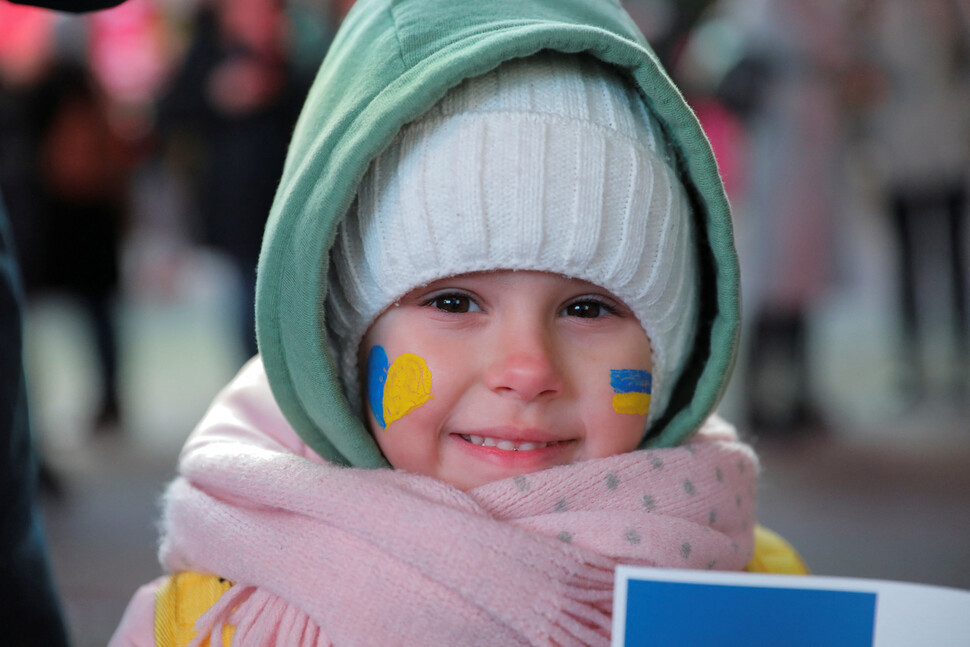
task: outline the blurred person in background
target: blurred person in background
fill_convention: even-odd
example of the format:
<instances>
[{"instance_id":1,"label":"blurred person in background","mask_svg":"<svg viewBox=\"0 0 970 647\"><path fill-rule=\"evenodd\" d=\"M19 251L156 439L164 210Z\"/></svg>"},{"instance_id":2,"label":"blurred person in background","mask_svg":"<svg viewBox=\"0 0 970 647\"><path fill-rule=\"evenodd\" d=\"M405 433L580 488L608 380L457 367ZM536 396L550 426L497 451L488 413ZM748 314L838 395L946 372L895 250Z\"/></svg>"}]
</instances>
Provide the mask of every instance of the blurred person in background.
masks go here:
<instances>
[{"instance_id":1,"label":"blurred person in background","mask_svg":"<svg viewBox=\"0 0 970 647\"><path fill-rule=\"evenodd\" d=\"M12 645L43 645L57 647L68 644L59 602L52 581L47 558L44 536L36 506L36 468L31 436L23 366L22 296L19 272L3 202L0 196L0 473L0 555L0 625L3 629L5 643ZM117 0L49 0L31 3L61 10L86 11L120 4ZM0 88L6 92L12 79L9 68L1 66Z\"/></svg>"},{"instance_id":2,"label":"blurred person in background","mask_svg":"<svg viewBox=\"0 0 970 647\"><path fill-rule=\"evenodd\" d=\"M159 133L168 152L181 168L180 172L198 206L199 229L204 243L223 253L233 264L239 279L238 333L246 359L256 354L254 323L255 270L264 226L282 169L289 138L311 78L301 74L291 56L291 28L282 0L206 0L199 7L189 48L159 103ZM303 67L315 70L318 59Z\"/></svg>"},{"instance_id":3,"label":"blurred person in background","mask_svg":"<svg viewBox=\"0 0 970 647\"><path fill-rule=\"evenodd\" d=\"M22 288L10 231L3 208L0 202L0 490L3 494L0 504L0 625L13 645L41 644L55 646L66 645L66 633L59 602L52 581L41 520L36 505L37 477L23 369Z\"/></svg>"},{"instance_id":4,"label":"blurred person in background","mask_svg":"<svg viewBox=\"0 0 970 647\"><path fill-rule=\"evenodd\" d=\"M739 68L741 34L723 15L725 3L717 0L693 0L689 2L673 2L669 0L624 0L623 5L640 28L678 84L711 143L727 193L734 206L742 200L746 174L747 133L744 119L749 116L737 97L721 96L728 72ZM756 101L752 87L742 89L745 101Z\"/></svg>"},{"instance_id":5,"label":"blurred person in background","mask_svg":"<svg viewBox=\"0 0 970 647\"><path fill-rule=\"evenodd\" d=\"M970 156L970 3L965 0L877 0L869 21L869 37L874 46L874 60L882 72L881 99L872 111L870 127L883 179L886 215L898 256L899 313L902 334L898 346L901 363L896 396L909 403L919 402L930 390L934 370L929 370L927 352L931 336L947 329L953 330L951 360L940 372L951 393L965 402L970 378L970 332L967 309L968 235L966 225L968 160ZM944 326L935 325L927 296L945 303Z\"/></svg>"},{"instance_id":6,"label":"blurred person in background","mask_svg":"<svg viewBox=\"0 0 970 647\"><path fill-rule=\"evenodd\" d=\"M6 56L0 81L0 185L8 199L8 209L19 254L27 299L53 293L69 295L89 324L94 350L99 388L92 427L97 431L119 430L120 414L118 387L119 353L115 311L123 230L128 208L127 190L132 164L129 145L109 123L109 100L83 61L64 53L52 41L53 15L38 9L13 9L31 12L39 19L37 36L48 41L34 48L31 64Z\"/></svg>"},{"instance_id":7,"label":"blurred person in background","mask_svg":"<svg viewBox=\"0 0 970 647\"><path fill-rule=\"evenodd\" d=\"M77 301L90 322L95 344L101 386L94 427L97 431L117 430L120 418L118 383L118 339L114 303L119 284L119 266L124 225L127 215L131 163L127 143L121 139L109 124L106 99L85 65L60 59L36 92L34 116L38 123L37 157L41 215L44 227L41 289L59 291L69 294Z\"/></svg>"},{"instance_id":8,"label":"blurred person in background","mask_svg":"<svg viewBox=\"0 0 970 647\"><path fill-rule=\"evenodd\" d=\"M841 150L846 124L845 81L851 62L849 25L854 0L819 3L808 0L739 0L729 3L746 34L746 52L734 81L750 84L757 102L743 102L750 126L750 163L744 215L739 224L739 245L746 249L745 294L752 314L748 337L745 406L751 425L765 434L820 430L824 414L815 398L809 354L809 320L831 277L834 221L840 213ZM726 95L738 99L743 94L732 88Z\"/></svg>"},{"instance_id":9,"label":"blurred person in background","mask_svg":"<svg viewBox=\"0 0 970 647\"><path fill-rule=\"evenodd\" d=\"M742 36L739 29L724 13L724 3L713 2L684 39L672 71L710 141L735 215L742 209L747 179L748 120L751 115L751 106L757 105L761 90L752 83L751 71L746 71L747 62L742 60Z\"/></svg>"}]
</instances>

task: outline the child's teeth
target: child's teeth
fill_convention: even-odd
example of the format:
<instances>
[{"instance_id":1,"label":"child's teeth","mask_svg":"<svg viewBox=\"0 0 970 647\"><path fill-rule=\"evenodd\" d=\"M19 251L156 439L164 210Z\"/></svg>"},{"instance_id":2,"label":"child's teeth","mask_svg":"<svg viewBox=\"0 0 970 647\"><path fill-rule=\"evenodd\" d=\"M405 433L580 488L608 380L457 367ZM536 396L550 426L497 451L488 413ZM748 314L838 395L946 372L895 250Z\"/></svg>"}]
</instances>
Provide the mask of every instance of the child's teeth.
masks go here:
<instances>
[{"instance_id":1,"label":"child's teeth","mask_svg":"<svg viewBox=\"0 0 970 647\"><path fill-rule=\"evenodd\" d=\"M556 443L546 443L526 442L518 443L508 440L499 440L494 438L463 434L461 437L472 444L479 446L492 447L506 451L527 451L539 449L547 447Z\"/></svg>"}]
</instances>

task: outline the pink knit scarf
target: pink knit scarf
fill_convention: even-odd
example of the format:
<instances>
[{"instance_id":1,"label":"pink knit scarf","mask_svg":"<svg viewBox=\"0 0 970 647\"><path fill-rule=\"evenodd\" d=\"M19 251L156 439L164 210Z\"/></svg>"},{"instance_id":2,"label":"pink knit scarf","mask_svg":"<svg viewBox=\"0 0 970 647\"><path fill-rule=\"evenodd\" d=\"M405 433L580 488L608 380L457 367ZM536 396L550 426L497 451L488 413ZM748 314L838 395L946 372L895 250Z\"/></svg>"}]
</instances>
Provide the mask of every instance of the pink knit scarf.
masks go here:
<instances>
[{"instance_id":1,"label":"pink knit scarf","mask_svg":"<svg viewBox=\"0 0 970 647\"><path fill-rule=\"evenodd\" d=\"M575 464L489 484L466 493L433 479L390 470L340 468L288 454L235 444L208 444L182 457L180 476L167 491L161 559L166 569L216 573L236 583L199 622L196 644L212 635L214 646L224 624L236 626L234 645L607 645L609 641L614 566L619 563L667 567L741 570L751 557L757 463L751 448L738 441L731 427L714 418L687 444L675 449L647 450Z\"/></svg>"}]
</instances>

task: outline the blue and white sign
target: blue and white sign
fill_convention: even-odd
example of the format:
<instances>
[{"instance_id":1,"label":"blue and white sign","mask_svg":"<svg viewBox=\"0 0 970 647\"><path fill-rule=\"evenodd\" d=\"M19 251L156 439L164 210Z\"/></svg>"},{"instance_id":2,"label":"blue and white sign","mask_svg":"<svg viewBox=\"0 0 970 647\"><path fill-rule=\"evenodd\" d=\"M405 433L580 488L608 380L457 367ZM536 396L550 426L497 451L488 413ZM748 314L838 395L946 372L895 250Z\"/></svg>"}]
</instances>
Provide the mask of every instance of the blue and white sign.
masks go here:
<instances>
[{"instance_id":1,"label":"blue and white sign","mask_svg":"<svg viewBox=\"0 0 970 647\"><path fill-rule=\"evenodd\" d=\"M613 647L656 646L738 646L763 645L793 647L911 647L970 647L970 592L947 588L867 579L716 572L618 566L614 594Z\"/></svg>"}]
</instances>

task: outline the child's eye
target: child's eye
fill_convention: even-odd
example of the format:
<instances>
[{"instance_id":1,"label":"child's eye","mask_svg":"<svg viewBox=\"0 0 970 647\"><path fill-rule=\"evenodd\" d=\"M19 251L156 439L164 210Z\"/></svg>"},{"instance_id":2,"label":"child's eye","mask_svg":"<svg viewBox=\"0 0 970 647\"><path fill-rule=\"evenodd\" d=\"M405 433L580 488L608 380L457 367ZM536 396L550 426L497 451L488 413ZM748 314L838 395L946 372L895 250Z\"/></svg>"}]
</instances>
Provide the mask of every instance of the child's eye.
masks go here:
<instances>
[{"instance_id":1,"label":"child's eye","mask_svg":"<svg viewBox=\"0 0 970 647\"><path fill-rule=\"evenodd\" d=\"M560 313L560 316L594 319L609 314L616 314L616 309L606 303L593 299L581 299L568 304Z\"/></svg>"},{"instance_id":2,"label":"child's eye","mask_svg":"<svg viewBox=\"0 0 970 647\"><path fill-rule=\"evenodd\" d=\"M478 304L470 297L466 295L457 293L438 294L427 301L425 305L433 307L443 312L459 314L473 312L480 312L482 311Z\"/></svg>"}]
</instances>

